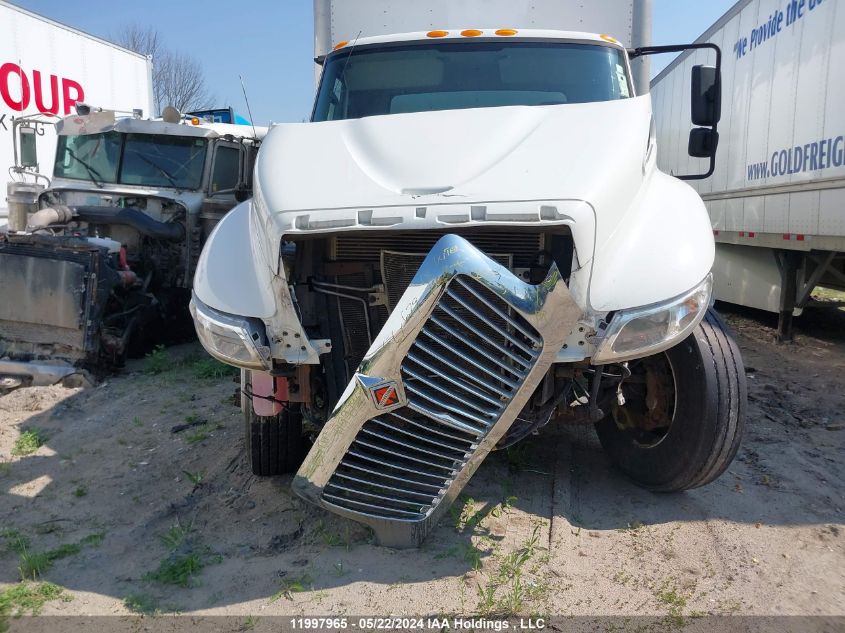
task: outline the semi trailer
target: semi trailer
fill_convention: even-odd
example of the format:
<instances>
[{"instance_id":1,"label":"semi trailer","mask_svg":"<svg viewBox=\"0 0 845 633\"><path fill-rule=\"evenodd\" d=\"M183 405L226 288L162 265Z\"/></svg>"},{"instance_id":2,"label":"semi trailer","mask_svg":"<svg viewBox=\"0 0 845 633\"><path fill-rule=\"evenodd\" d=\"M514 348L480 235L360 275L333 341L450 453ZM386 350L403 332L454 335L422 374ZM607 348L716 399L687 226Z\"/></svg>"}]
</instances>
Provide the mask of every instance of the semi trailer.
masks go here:
<instances>
[{"instance_id":1,"label":"semi trailer","mask_svg":"<svg viewBox=\"0 0 845 633\"><path fill-rule=\"evenodd\" d=\"M138 109L146 117L153 116L152 59L4 1L0 0L0 181L5 189L0 193L0 225L5 224L8 211L5 181L36 182L29 169L24 174L15 158L13 138L15 120L24 117L31 121L26 132L25 149L32 147L32 154L42 157L39 174L50 177L57 140L54 122L75 112L74 107L77 102L93 103L105 109L129 112Z\"/></svg>"},{"instance_id":2,"label":"semi trailer","mask_svg":"<svg viewBox=\"0 0 845 633\"><path fill-rule=\"evenodd\" d=\"M741 0L695 41L716 44L724 51L722 79L723 118L719 125L719 148L712 177L693 183L708 209L717 249L713 271L716 299L779 313L778 337L782 340L790 340L792 319L806 306L816 285L845 291L845 89L840 77L845 63L845 6L836 0ZM702 62L702 50L685 51L654 78L651 88L658 142L658 166L669 174L702 168L704 160L688 156L683 128L691 112L682 96L693 66Z\"/></svg>"},{"instance_id":3,"label":"semi trailer","mask_svg":"<svg viewBox=\"0 0 845 633\"><path fill-rule=\"evenodd\" d=\"M641 82L646 56L684 49L648 47L650 7L646 1L549 2L498 0L430 3L315 0L315 51L319 80L310 122L271 127L255 164L253 196L220 221L203 248L196 270L191 308L199 339L211 355L241 369L247 456L259 476L295 471L292 488L302 497L330 511L369 524L385 546L418 546L490 451L511 446L550 423L592 422L610 459L634 481L653 490L678 491L706 484L723 473L738 449L744 423L745 377L739 351L726 327L711 309L714 240L705 206L693 188L658 169L650 98ZM691 102L689 152L713 159L719 115L719 49L708 44L712 65L695 68L685 99ZM705 170L680 176L704 178Z\"/></svg>"}]
</instances>

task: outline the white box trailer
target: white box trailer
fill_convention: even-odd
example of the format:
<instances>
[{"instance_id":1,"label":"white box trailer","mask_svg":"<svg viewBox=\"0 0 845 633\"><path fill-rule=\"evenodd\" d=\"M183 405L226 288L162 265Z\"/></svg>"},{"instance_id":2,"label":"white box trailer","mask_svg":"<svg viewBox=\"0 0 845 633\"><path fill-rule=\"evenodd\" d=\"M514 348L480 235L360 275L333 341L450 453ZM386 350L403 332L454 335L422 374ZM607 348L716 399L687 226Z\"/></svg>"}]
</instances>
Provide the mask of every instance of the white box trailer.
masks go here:
<instances>
[{"instance_id":1,"label":"white box trailer","mask_svg":"<svg viewBox=\"0 0 845 633\"><path fill-rule=\"evenodd\" d=\"M792 314L800 314L816 284L845 290L845 114L845 83L841 80L845 61L845 3L834 0L740 0L696 41L717 44L722 50L722 117L718 127L720 138L713 177L692 183L704 199L710 213L717 249L714 271L717 298L724 301L781 313L779 336L789 339ZM683 53L654 79L651 86L658 145L658 164L664 171L677 173L701 170L704 160L689 157L686 145L690 106L684 97L692 66L704 59L705 51Z\"/></svg>"},{"instance_id":2,"label":"white box trailer","mask_svg":"<svg viewBox=\"0 0 845 633\"><path fill-rule=\"evenodd\" d=\"M354 42L355 38L437 29L474 28L533 28L590 32L608 34L619 40L625 47L640 47L651 43L651 0L592 0L588 3L578 0L558 0L551 2L516 2L512 0L429 0L425 2L408 0L314 0L315 58L322 58L340 41ZM648 83L648 62L642 58L631 63L638 91L646 91Z\"/></svg>"},{"instance_id":3,"label":"white box trailer","mask_svg":"<svg viewBox=\"0 0 845 633\"><path fill-rule=\"evenodd\" d=\"M41 114L35 117L45 124L34 125L40 174L52 175L52 160L55 155L56 135L51 122L71 113L76 101L107 109L130 112L135 109L143 109L145 117L152 115L153 97L150 59L106 41L0 0L0 180L5 181L14 163L13 119ZM7 208L4 186L0 198L0 223L4 224ZM24 177L16 174L14 180L20 180Z\"/></svg>"}]
</instances>

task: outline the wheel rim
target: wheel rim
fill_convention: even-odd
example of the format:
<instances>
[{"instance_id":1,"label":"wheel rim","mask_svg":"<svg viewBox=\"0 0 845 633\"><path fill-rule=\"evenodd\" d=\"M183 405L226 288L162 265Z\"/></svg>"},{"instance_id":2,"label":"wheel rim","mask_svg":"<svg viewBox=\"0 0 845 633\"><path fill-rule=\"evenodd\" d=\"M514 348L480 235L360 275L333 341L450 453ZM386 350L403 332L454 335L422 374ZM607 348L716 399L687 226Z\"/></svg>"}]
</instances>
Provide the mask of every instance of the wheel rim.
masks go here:
<instances>
[{"instance_id":1,"label":"wheel rim","mask_svg":"<svg viewBox=\"0 0 845 633\"><path fill-rule=\"evenodd\" d=\"M667 354L662 353L633 361L628 365L632 375L623 381L618 391L624 398L622 405L618 397L612 408L612 417L618 429L630 437L631 441L643 448L652 448L660 444L668 434L672 426L677 408L677 393L674 369Z\"/></svg>"}]
</instances>

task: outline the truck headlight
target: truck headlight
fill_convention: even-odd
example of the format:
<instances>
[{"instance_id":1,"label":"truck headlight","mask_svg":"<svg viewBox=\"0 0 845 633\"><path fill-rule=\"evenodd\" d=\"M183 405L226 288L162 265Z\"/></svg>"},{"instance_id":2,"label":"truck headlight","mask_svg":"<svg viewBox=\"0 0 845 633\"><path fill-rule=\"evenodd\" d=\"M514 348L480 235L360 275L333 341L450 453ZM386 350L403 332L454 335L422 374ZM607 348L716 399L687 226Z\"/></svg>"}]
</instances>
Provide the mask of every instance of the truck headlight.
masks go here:
<instances>
[{"instance_id":1,"label":"truck headlight","mask_svg":"<svg viewBox=\"0 0 845 633\"><path fill-rule=\"evenodd\" d=\"M266 344L266 333L263 323L258 319L232 315L220 312L204 304L194 294L189 305L199 340L208 353L224 363L244 368L262 370L269 369L271 365L269 348Z\"/></svg>"},{"instance_id":2,"label":"truck headlight","mask_svg":"<svg viewBox=\"0 0 845 633\"><path fill-rule=\"evenodd\" d=\"M654 354L670 348L685 338L697 326L704 316L711 303L712 289L712 274L708 274L702 282L690 291L668 301L633 309L619 311L615 314L603 336L591 360L594 365L625 361Z\"/></svg>"}]
</instances>

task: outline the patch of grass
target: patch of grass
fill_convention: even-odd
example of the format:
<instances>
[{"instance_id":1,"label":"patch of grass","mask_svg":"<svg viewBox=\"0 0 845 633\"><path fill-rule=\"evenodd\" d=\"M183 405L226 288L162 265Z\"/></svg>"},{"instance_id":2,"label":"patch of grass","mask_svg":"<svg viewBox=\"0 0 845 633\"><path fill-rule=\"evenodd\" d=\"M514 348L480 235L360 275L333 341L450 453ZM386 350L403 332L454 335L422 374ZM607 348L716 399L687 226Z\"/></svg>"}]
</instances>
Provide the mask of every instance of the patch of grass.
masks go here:
<instances>
[{"instance_id":1,"label":"patch of grass","mask_svg":"<svg viewBox=\"0 0 845 633\"><path fill-rule=\"evenodd\" d=\"M524 567L539 550L540 526L535 525L532 535L517 549L501 558L498 571L485 586L478 585L478 612L486 616L495 615L506 616L524 613L526 601L537 600L548 591L548 585L526 582L524 575Z\"/></svg>"},{"instance_id":2,"label":"patch of grass","mask_svg":"<svg viewBox=\"0 0 845 633\"><path fill-rule=\"evenodd\" d=\"M161 561L157 569L144 575L144 580L157 582L168 585L175 585L183 587L196 586L196 577L207 564L197 552L184 555L172 555Z\"/></svg>"},{"instance_id":3,"label":"patch of grass","mask_svg":"<svg viewBox=\"0 0 845 633\"><path fill-rule=\"evenodd\" d=\"M17 439L12 450L12 455L19 456L28 456L35 452L45 443L46 439L44 432L36 428L31 428L22 432Z\"/></svg>"},{"instance_id":4,"label":"patch of grass","mask_svg":"<svg viewBox=\"0 0 845 633\"><path fill-rule=\"evenodd\" d=\"M79 498L83 497L87 495L87 488L83 485L81 485L76 488L73 493L74 496Z\"/></svg>"},{"instance_id":5,"label":"patch of grass","mask_svg":"<svg viewBox=\"0 0 845 633\"><path fill-rule=\"evenodd\" d=\"M161 536L161 541L169 551L173 551L177 549L187 541L194 530L193 521L183 524L178 518L176 523Z\"/></svg>"},{"instance_id":6,"label":"patch of grass","mask_svg":"<svg viewBox=\"0 0 845 633\"><path fill-rule=\"evenodd\" d=\"M89 535L80 540L80 545L90 547L95 547L100 545L105 537L106 533L105 531L101 531Z\"/></svg>"},{"instance_id":7,"label":"patch of grass","mask_svg":"<svg viewBox=\"0 0 845 633\"><path fill-rule=\"evenodd\" d=\"M660 603L668 607L668 612L667 616L670 622L676 625L680 625L684 623L683 610L687 605L687 598L674 587L670 587L668 580L655 595L656 600Z\"/></svg>"},{"instance_id":8,"label":"patch of grass","mask_svg":"<svg viewBox=\"0 0 845 633\"><path fill-rule=\"evenodd\" d=\"M188 479L192 483L195 488L201 486L204 481L205 475L204 471L200 471L193 473L184 469L182 472Z\"/></svg>"},{"instance_id":9,"label":"patch of grass","mask_svg":"<svg viewBox=\"0 0 845 633\"><path fill-rule=\"evenodd\" d=\"M313 580L309 574L304 574L294 577L282 579L279 591L271 597L270 602L275 602L284 597L290 600L293 599L292 594L306 591L313 586Z\"/></svg>"},{"instance_id":10,"label":"patch of grass","mask_svg":"<svg viewBox=\"0 0 845 633\"><path fill-rule=\"evenodd\" d=\"M207 424L197 427L192 431L185 435L185 441L189 444L193 444L198 443L205 440L210 436Z\"/></svg>"},{"instance_id":11,"label":"patch of grass","mask_svg":"<svg viewBox=\"0 0 845 633\"><path fill-rule=\"evenodd\" d=\"M256 624L256 618L253 616L248 616L239 628L238 630L242 632L250 631L254 629Z\"/></svg>"},{"instance_id":12,"label":"patch of grass","mask_svg":"<svg viewBox=\"0 0 845 633\"><path fill-rule=\"evenodd\" d=\"M130 612L147 615L152 615L160 613L157 599L148 594L140 593L135 593L129 595L124 598L124 605Z\"/></svg>"},{"instance_id":13,"label":"patch of grass","mask_svg":"<svg viewBox=\"0 0 845 633\"><path fill-rule=\"evenodd\" d=\"M10 462L0 461L0 477L4 477L10 474L12 466Z\"/></svg>"},{"instance_id":14,"label":"patch of grass","mask_svg":"<svg viewBox=\"0 0 845 633\"><path fill-rule=\"evenodd\" d=\"M173 368L174 364L168 353L163 345L157 345L150 353L146 354L145 359L144 372L153 375L157 375L165 372Z\"/></svg>"},{"instance_id":15,"label":"patch of grass","mask_svg":"<svg viewBox=\"0 0 845 633\"><path fill-rule=\"evenodd\" d=\"M46 603L55 600L69 601L73 599L71 595L67 594L63 588L52 583L34 583L22 582L8 587L0 592L0 632L9 630L8 617L19 618L25 615L38 615Z\"/></svg>"},{"instance_id":16,"label":"patch of grass","mask_svg":"<svg viewBox=\"0 0 845 633\"><path fill-rule=\"evenodd\" d=\"M138 427L142 427L144 424L142 420L138 417L137 416L133 418L132 423L134 426Z\"/></svg>"},{"instance_id":17,"label":"patch of grass","mask_svg":"<svg viewBox=\"0 0 845 633\"><path fill-rule=\"evenodd\" d=\"M26 548L19 554L19 564L18 569L21 580L35 580L48 570L52 564L45 553L33 552Z\"/></svg>"},{"instance_id":18,"label":"patch of grass","mask_svg":"<svg viewBox=\"0 0 845 633\"><path fill-rule=\"evenodd\" d=\"M208 356L195 360L191 365L192 372L197 379L220 379L235 375L236 370L232 367L223 363L212 357Z\"/></svg>"}]
</instances>

